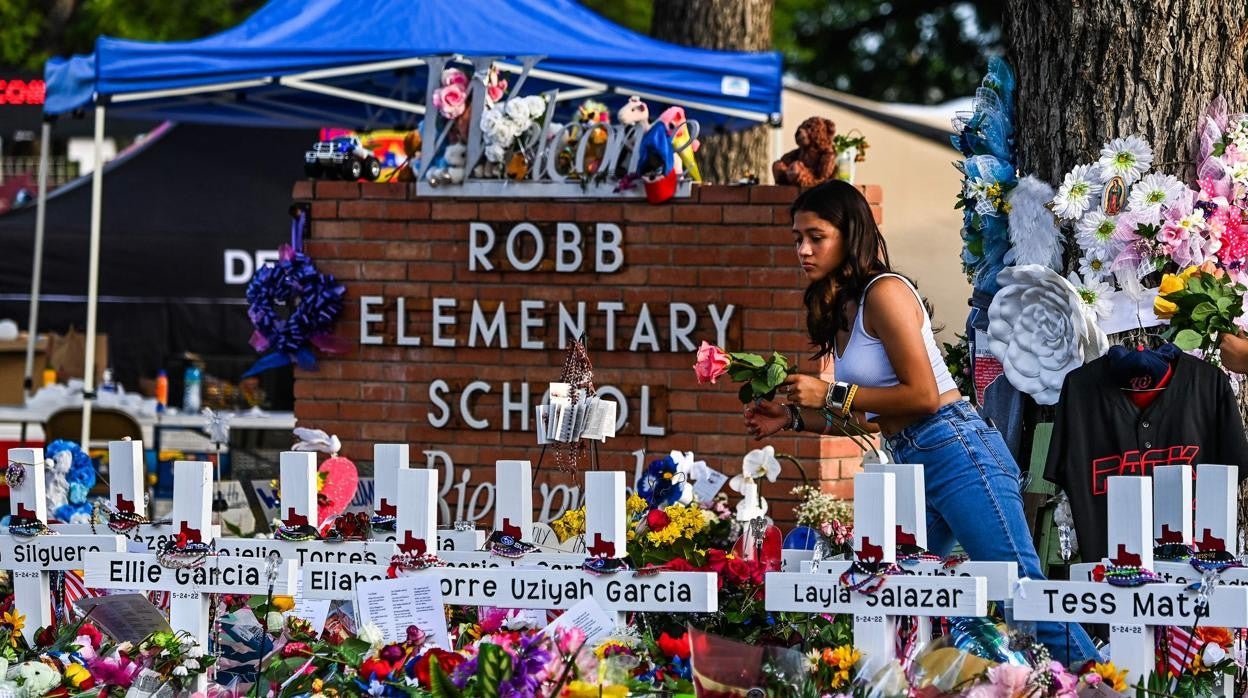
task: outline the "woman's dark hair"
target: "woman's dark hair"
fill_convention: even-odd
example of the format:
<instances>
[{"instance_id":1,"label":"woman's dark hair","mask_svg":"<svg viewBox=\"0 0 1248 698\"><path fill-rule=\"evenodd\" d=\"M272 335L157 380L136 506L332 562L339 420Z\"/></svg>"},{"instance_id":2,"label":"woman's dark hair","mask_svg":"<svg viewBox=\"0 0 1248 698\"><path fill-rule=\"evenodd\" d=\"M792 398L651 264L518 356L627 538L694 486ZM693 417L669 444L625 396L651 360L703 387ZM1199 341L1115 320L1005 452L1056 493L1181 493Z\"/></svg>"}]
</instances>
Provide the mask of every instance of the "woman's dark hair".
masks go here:
<instances>
[{"instance_id":1,"label":"woman's dark hair","mask_svg":"<svg viewBox=\"0 0 1248 698\"><path fill-rule=\"evenodd\" d=\"M804 293L804 301L807 311L807 327L812 343L818 348L813 358L818 359L834 352L836 333L849 329L852 317L847 310L848 303L859 299L870 280L881 273L892 272L886 244L876 223L868 201L854 185L839 180L829 180L801 193L790 207L793 216L800 212L809 212L834 225L840 233L845 253L845 260L838 269L811 284Z\"/></svg>"}]
</instances>

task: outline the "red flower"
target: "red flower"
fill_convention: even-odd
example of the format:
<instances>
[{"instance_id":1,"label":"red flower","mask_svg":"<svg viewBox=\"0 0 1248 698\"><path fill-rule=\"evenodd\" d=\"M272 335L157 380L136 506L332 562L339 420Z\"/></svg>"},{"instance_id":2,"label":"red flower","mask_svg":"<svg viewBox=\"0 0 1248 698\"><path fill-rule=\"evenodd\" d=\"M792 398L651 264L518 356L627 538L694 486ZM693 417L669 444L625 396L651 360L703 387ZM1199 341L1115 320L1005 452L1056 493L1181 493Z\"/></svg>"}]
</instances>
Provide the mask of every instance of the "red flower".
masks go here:
<instances>
[{"instance_id":1,"label":"red flower","mask_svg":"<svg viewBox=\"0 0 1248 698\"><path fill-rule=\"evenodd\" d=\"M703 566L703 569L717 573L722 572L729 561L728 554L723 550L711 548L707 550L706 562Z\"/></svg>"},{"instance_id":2,"label":"red flower","mask_svg":"<svg viewBox=\"0 0 1248 698\"><path fill-rule=\"evenodd\" d=\"M93 649L99 648L102 637L101 631L93 625L88 623L84 623L78 628L77 635L88 638Z\"/></svg>"},{"instance_id":3,"label":"red flower","mask_svg":"<svg viewBox=\"0 0 1248 698\"><path fill-rule=\"evenodd\" d=\"M281 649L281 654L283 658L300 657L311 657L313 653L309 645L303 642L289 642Z\"/></svg>"},{"instance_id":4,"label":"red flower","mask_svg":"<svg viewBox=\"0 0 1248 698\"><path fill-rule=\"evenodd\" d=\"M46 698L68 698L69 692L65 687L61 686L43 695Z\"/></svg>"},{"instance_id":5,"label":"red flower","mask_svg":"<svg viewBox=\"0 0 1248 698\"><path fill-rule=\"evenodd\" d=\"M376 658L364 661L360 666L359 671L359 676L366 681L375 678L380 680L386 678L393 670L393 666L389 663L383 660Z\"/></svg>"},{"instance_id":6,"label":"red flower","mask_svg":"<svg viewBox=\"0 0 1248 698\"><path fill-rule=\"evenodd\" d=\"M689 572L698 571L696 567L695 567L684 558L674 558L665 564L664 568L670 571L683 572Z\"/></svg>"},{"instance_id":7,"label":"red flower","mask_svg":"<svg viewBox=\"0 0 1248 698\"><path fill-rule=\"evenodd\" d=\"M648 528L652 531L660 531L667 527L671 522L670 518L665 512L660 509L653 509L647 515L646 520Z\"/></svg>"},{"instance_id":8,"label":"red flower","mask_svg":"<svg viewBox=\"0 0 1248 698\"><path fill-rule=\"evenodd\" d=\"M431 687L431 660L436 658L439 666L443 673L449 675L464 659L462 655L437 648L431 648L419 658L414 667L415 675L421 685L427 687Z\"/></svg>"},{"instance_id":9,"label":"red flower","mask_svg":"<svg viewBox=\"0 0 1248 698\"><path fill-rule=\"evenodd\" d=\"M734 557L726 562L723 572L729 582L736 585L743 585L751 582L754 576L752 566L750 563L742 559Z\"/></svg>"},{"instance_id":10,"label":"red flower","mask_svg":"<svg viewBox=\"0 0 1248 698\"><path fill-rule=\"evenodd\" d=\"M667 632L663 632L656 641L656 643L661 651L670 658L680 658L685 660L689 659L691 652L691 646L688 632L687 631L678 638L672 638Z\"/></svg>"},{"instance_id":11,"label":"red flower","mask_svg":"<svg viewBox=\"0 0 1248 698\"><path fill-rule=\"evenodd\" d=\"M56 635L51 626L38 629L35 638L35 646L41 646L48 647L54 644L56 640Z\"/></svg>"}]
</instances>

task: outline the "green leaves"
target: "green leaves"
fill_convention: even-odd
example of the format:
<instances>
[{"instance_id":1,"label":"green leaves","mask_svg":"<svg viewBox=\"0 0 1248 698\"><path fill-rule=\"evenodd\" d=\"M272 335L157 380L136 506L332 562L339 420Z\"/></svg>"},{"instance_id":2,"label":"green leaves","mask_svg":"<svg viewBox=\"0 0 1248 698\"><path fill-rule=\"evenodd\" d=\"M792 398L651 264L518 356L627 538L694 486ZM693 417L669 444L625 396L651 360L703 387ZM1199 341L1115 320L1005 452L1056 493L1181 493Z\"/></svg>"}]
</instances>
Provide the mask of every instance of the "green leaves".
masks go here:
<instances>
[{"instance_id":1,"label":"green leaves","mask_svg":"<svg viewBox=\"0 0 1248 698\"><path fill-rule=\"evenodd\" d=\"M1183 281L1183 287L1160 297L1174 304L1176 308L1165 336L1185 351L1199 349L1208 357L1216 356L1220 333L1237 331L1233 321L1242 314L1245 287L1231 282L1226 276L1219 277L1203 271L1190 270L1177 277ZM1163 281L1163 286L1175 277L1168 275Z\"/></svg>"},{"instance_id":2,"label":"green leaves","mask_svg":"<svg viewBox=\"0 0 1248 698\"><path fill-rule=\"evenodd\" d=\"M478 672L476 676L479 691L482 698L498 698L500 684L509 679L512 673L512 662L510 657L502 647L487 643L480 645L478 660Z\"/></svg>"},{"instance_id":3,"label":"green leaves","mask_svg":"<svg viewBox=\"0 0 1248 698\"><path fill-rule=\"evenodd\" d=\"M345 660L352 666L359 666L371 649L370 643L353 637L346 640L340 645L339 650Z\"/></svg>"},{"instance_id":4,"label":"green leaves","mask_svg":"<svg viewBox=\"0 0 1248 698\"><path fill-rule=\"evenodd\" d=\"M732 362L729 367L727 373L735 381L743 383L738 393L739 400L744 404L760 399L773 399L776 389L792 371L789 361L785 355L775 352L765 359L761 355L747 352L728 353Z\"/></svg>"},{"instance_id":5,"label":"green leaves","mask_svg":"<svg viewBox=\"0 0 1248 698\"><path fill-rule=\"evenodd\" d=\"M430 687L434 698L460 698L462 694L460 690L452 683L447 675L441 668L436 655L430 661Z\"/></svg>"}]
</instances>

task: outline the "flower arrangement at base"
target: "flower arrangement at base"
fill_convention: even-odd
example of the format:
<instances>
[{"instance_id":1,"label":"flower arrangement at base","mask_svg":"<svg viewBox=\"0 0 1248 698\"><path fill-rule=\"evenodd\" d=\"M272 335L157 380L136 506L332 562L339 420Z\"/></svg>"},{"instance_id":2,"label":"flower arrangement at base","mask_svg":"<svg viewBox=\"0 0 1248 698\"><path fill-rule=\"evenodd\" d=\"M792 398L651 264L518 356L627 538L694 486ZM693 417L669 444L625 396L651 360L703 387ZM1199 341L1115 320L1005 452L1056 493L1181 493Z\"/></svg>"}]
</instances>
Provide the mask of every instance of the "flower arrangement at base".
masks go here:
<instances>
[{"instance_id":1,"label":"flower arrangement at base","mask_svg":"<svg viewBox=\"0 0 1248 698\"><path fill-rule=\"evenodd\" d=\"M1197 267L1192 265L1178 274L1167 274L1163 276L1154 305L1154 312L1160 318L1169 320L1170 324L1164 336L1184 351L1199 350L1206 359L1215 361L1221 333L1235 334L1240 330L1235 321L1244 313L1244 295L1248 288L1231 280L1230 276L1209 262Z\"/></svg>"},{"instance_id":2,"label":"flower arrangement at base","mask_svg":"<svg viewBox=\"0 0 1248 698\"><path fill-rule=\"evenodd\" d=\"M697 360L693 367L699 383L716 383L721 376L727 375L734 381L743 383L737 396L743 404L760 399L773 400L777 388L793 371L786 356L775 352L768 358L749 352L728 352L717 346L702 341L697 351Z\"/></svg>"},{"instance_id":3,"label":"flower arrangement at base","mask_svg":"<svg viewBox=\"0 0 1248 698\"><path fill-rule=\"evenodd\" d=\"M791 493L799 498L799 502L794 508L794 516L799 526L806 526L818 532L821 538L815 550L823 552L822 556L817 553L817 557L831 557L852 552L853 532L853 503L823 492L817 487L809 485L794 487Z\"/></svg>"}]
</instances>

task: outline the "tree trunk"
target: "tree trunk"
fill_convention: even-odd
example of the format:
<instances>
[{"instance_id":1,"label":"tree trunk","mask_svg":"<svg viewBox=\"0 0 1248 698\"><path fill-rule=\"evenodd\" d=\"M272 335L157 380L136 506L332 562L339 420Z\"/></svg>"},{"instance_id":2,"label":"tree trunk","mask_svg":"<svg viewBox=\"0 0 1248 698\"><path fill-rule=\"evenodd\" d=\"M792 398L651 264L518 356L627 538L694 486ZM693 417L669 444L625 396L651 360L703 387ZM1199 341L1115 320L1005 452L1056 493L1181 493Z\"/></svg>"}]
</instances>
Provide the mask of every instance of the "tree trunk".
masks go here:
<instances>
[{"instance_id":1,"label":"tree trunk","mask_svg":"<svg viewBox=\"0 0 1248 698\"><path fill-rule=\"evenodd\" d=\"M655 0L651 34L654 38L676 44L721 50L764 51L772 49L772 15L774 0ZM700 138L702 145L696 157L705 182L730 183L751 172L765 182L770 166L769 127L760 126L736 133L718 132L705 126Z\"/></svg>"},{"instance_id":2,"label":"tree trunk","mask_svg":"<svg viewBox=\"0 0 1248 698\"><path fill-rule=\"evenodd\" d=\"M1005 22L1009 54L1018 76L1016 134L1019 169L1056 185L1074 165L1097 160L1101 145L1112 138L1139 134L1154 147L1156 168L1190 181L1192 175L1190 137L1213 97L1224 94L1233 114L1248 107L1248 77L1245 70L1245 47L1248 42L1248 4L1240 0L1084 0L1069 3L1050 0L1008 0Z\"/></svg>"},{"instance_id":3,"label":"tree trunk","mask_svg":"<svg viewBox=\"0 0 1248 698\"><path fill-rule=\"evenodd\" d=\"M1005 20L1008 51L1018 78L1015 127L1018 169L1057 185L1073 166L1097 160L1101 145L1112 138L1138 134L1154 147L1154 167L1191 183L1194 176L1192 134L1211 101L1220 94L1226 98L1231 114L1248 111L1248 4L1241 0L1079 0L1071 3L1048 0L1008 0ZM1248 483L1240 489L1239 528L1248 527ZM1248 395L1247 388L1241 393L1241 414Z\"/></svg>"}]
</instances>

